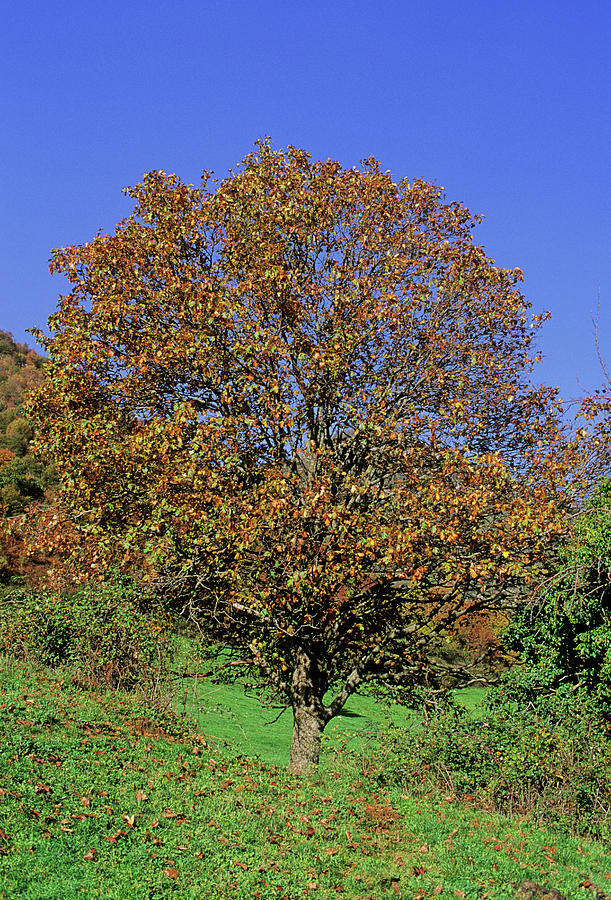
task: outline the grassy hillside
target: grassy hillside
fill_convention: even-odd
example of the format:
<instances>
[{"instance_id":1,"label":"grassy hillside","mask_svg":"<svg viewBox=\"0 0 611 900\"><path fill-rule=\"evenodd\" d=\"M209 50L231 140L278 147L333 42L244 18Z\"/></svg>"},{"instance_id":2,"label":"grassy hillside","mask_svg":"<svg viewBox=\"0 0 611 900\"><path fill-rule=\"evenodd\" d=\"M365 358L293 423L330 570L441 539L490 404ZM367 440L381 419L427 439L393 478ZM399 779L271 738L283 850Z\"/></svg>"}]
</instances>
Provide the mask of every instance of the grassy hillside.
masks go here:
<instances>
[{"instance_id":1,"label":"grassy hillside","mask_svg":"<svg viewBox=\"0 0 611 900\"><path fill-rule=\"evenodd\" d=\"M515 897L517 887L528 880L557 889L569 898L592 897L591 883L611 886L611 854L604 846L549 828L535 827L517 816L511 819L386 779L380 755L354 752L331 740L322 770L309 780L297 781L278 768L258 762L185 726L173 715L162 715L135 696L84 691L72 683L65 672L34 668L4 658L0 662L0 897L54 900L82 897L127 898L319 898L462 897ZM233 709L256 752L267 752L257 741L262 729Z\"/></svg>"}]
</instances>

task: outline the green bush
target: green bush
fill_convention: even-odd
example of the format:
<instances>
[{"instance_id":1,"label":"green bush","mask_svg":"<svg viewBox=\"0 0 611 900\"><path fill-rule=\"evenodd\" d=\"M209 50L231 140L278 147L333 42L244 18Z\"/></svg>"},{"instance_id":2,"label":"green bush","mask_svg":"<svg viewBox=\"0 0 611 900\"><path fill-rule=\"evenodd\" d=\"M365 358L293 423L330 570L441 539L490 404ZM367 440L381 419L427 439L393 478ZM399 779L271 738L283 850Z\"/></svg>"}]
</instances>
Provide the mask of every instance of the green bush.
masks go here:
<instances>
[{"instance_id":1,"label":"green bush","mask_svg":"<svg viewBox=\"0 0 611 900\"><path fill-rule=\"evenodd\" d=\"M8 593L0 603L0 649L14 656L25 658L47 665L70 665L80 680L92 685L104 683L113 687L129 689L152 684L163 673L171 637L170 623L160 607L151 607L150 599L142 596L137 586L129 580L118 578L102 584L90 585L71 593L59 594L48 592Z\"/></svg>"},{"instance_id":2,"label":"green bush","mask_svg":"<svg viewBox=\"0 0 611 900\"><path fill-rule=\"evenodd\" d=\"M557 571L550 581L549 589L541 594L536 603L526 604L517 611L504 637L507 648L520 653L521 663L506 678L506 689L519 704L540 705L559 692L564 692L564 708L571 699L580 704L585 695L596 705L599 714L611 719L611 480L602 483L577 521L572 541L566 548Z\"/></svg>"},{"instance_id":3,"label":"green bush","mask_svg":"<svg viewBox=\"0 0 611 900\"><path fill-rule=\"evenodd\" d=\"M360 767L363 774L376 777L381 784L400 783L408 792L441 793L507 814L528 814L541 823L556 823L574 832L601 838L611 838L611 736L587 699L579 713L574 703L570 704L571 712L563 718L564 699L554 711L519 709L500 690L477 716L451 705L432 714L422 726L407 730L390 726L372 739L369 746L354 756L352 764Z\"/></svg>"}]
</instances>

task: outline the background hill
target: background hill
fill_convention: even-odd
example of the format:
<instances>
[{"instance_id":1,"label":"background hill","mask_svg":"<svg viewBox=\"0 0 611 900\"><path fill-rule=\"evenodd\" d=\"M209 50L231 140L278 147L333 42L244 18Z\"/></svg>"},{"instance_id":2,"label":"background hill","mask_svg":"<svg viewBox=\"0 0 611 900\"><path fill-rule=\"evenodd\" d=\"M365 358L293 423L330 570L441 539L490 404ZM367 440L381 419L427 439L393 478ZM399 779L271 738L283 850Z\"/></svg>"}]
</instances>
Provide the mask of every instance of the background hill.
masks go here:
<instances>
[{"instance_id":1,"label":"background hill","mask_svg":"<svg viewBox=\"0 0 611 900\"><path fill-rule=\"evenodd\" d=\"M26 574L21 570L20 544L5 533L8 520L22 513L32 501L43 499L55 481L54 468L46 465L29 450L34 433L24 413L23 405L28 393L43 380L45 358L26 346L15 341L10 333L0 330L0 517L3 527L0 539L0 578L5 582L18 574Z\"/></svg>"}]
</instances>

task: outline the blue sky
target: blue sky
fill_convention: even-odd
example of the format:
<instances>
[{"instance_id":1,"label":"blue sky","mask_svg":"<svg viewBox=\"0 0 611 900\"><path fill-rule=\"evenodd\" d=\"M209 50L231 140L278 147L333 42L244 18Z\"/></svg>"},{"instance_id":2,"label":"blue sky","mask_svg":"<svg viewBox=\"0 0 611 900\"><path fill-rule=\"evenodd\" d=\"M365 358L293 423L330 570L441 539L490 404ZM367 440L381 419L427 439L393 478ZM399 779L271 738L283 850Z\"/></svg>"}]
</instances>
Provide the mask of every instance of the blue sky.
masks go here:
<instances>
[{"instance_id":1,"label":"blue sky","mask_svg":"<svg viewBox=\"0 0 611 900\"><path fill-rule=\"evenodd\" d=\"M292 144L350 167L371 154L397 177L424 178L444 186L448 200L459 200L486 217L475 236L499 265L524 269L524 292L537 311L550 309L553 319L541 332L540 345L546 357L539 378L559 386L566 399L597 385L602 377L596 358L591 318L601 294L600 348L611 364L611 3L592 0L513 0L426 0L320 0L172 0L119 0L42 3L23 0L4 9L0 63L2 200L0 206L0 328L31 344L26 328L47 323L63 284L46 273L51 248L87 241L100 229L108 231L132 209L121 188L139 182L144 172L158 167L196 184L204 167L222 176L250 151L255 140L269 134L275 146Z\"/></svg>"}]
</instances>

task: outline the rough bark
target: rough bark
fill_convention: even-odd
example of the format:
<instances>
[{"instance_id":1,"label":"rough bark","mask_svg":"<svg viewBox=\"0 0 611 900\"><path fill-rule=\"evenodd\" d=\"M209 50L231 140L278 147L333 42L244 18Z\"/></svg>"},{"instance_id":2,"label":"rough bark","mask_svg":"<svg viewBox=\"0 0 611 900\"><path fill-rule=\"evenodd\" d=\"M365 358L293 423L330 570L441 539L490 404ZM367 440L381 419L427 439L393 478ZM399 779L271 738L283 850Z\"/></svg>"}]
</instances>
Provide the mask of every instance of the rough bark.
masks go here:
<instances>
[{"instance_id":1,"label":"rough bark","mask_svg":"<svg viewBox=\"0 0 611 900\"><path fill-rule=\"evenodd\" d=\"M289 763L289 772L299 775L305 774L318 764L320 752L321 735L327 722L331 716L322 701L326 687L315 658L303 648L298 648L290 689L294 721Z\"/></svg>"},{"instance_id":2,"label":"rough bark","mask_svg":"<svg viewBox=\"0 0 611 900\"><path fill-rule=\"evenodd\" d=\"M307 710L302 708L293 708L294 719L293 731L289 762L289 770L292 774L301 775L306 774L314 768L319 762L321 739L325 723L321 721Z\"/></svg>"}]
</instances>

